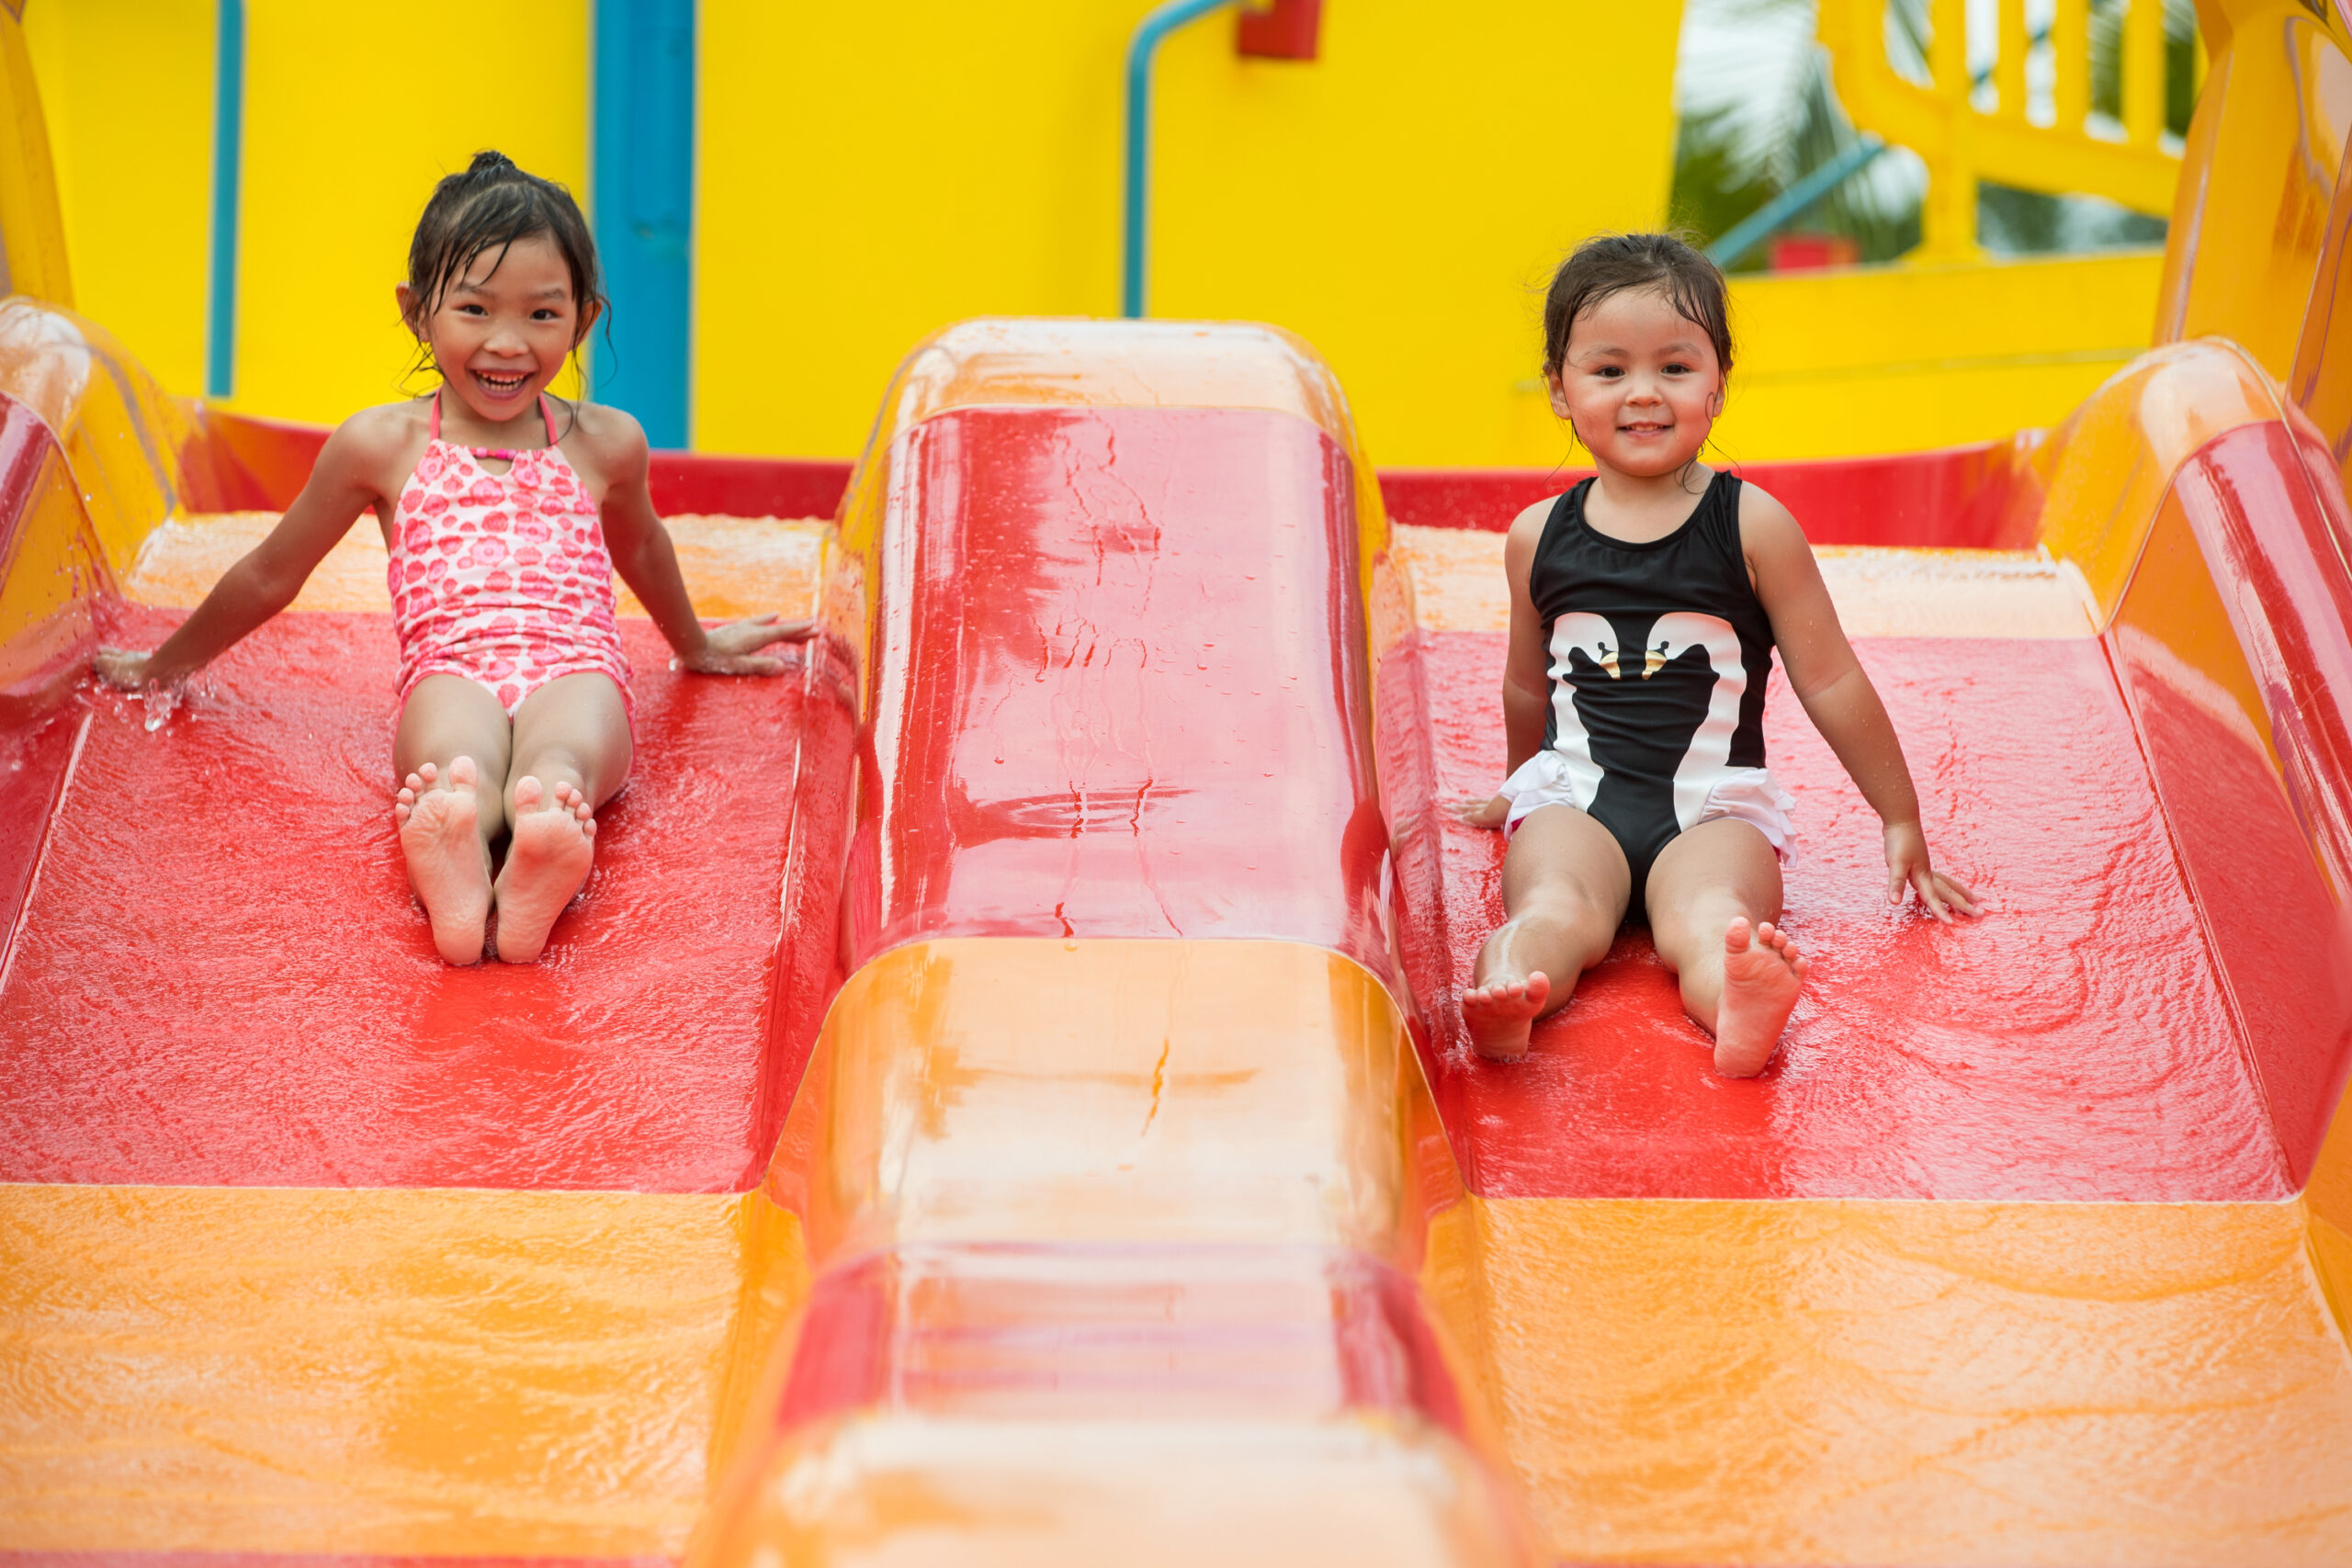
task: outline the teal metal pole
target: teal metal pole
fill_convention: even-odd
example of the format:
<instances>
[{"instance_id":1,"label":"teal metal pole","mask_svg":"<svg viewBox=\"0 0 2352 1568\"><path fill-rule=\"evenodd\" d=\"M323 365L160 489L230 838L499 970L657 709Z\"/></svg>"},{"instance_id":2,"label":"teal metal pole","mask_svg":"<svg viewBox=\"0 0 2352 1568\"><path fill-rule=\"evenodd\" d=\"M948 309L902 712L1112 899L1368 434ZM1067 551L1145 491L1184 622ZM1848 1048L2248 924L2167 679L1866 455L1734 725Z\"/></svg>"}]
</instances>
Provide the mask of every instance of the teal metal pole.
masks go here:
<instances>
[{"instance_id":1,"label":"teal metal pole","mask_svg":"<svg viewBox=\"0 0 2352 1568\"><path fill-rule=\"evenodd\" d=\"M1129 41L1126 72L1125 164L1123 242L1122 314L1135 320L1145 315L1145 253L1147 228L1151 68L1159 43L1170 33L1204 16L1237 4L1239 0L1170 0L1145 16Z\"/></svg>"},{"instance_id":2,"label":"teal metal pole","mask_svg":"<svg viewBox=\"0 0 2352 1568\"><path fill-rule=\"evenodd\" d=\"M226 398L233 392L241 167L245 18L243 0L219 0L216 20L216 63L212 165L212 200L207 333L206 393L214 398Z\"/></svg>"},{"instance_id":3,"label":"teal metal pole","mask_svg":"<svg viewBox=\"0 0 2352 1568\"><path fill-rule=\"evenodd\" d=\"M1727 269L1785 222L1804 212L1886 150L1887 143L1867 132L1853 147L1803 177L1722 235L1707 254L1719 268Z\"/></svg>"}]
</instances>

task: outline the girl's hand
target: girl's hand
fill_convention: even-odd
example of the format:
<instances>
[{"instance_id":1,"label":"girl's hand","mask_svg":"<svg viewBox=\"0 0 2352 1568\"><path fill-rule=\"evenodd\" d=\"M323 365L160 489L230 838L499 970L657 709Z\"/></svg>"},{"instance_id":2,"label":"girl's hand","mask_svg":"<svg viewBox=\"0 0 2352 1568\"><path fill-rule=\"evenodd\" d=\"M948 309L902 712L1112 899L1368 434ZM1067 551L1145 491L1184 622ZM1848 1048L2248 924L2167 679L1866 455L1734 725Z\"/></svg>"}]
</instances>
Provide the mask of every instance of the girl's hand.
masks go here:
<instances>
[{"instance_id":1,"label":"girl's hand","mask_svg":"<svg viewBox=\"0 0 2352 1568\"><path fill-rule=\"evenodd\" d=\"M102 647L93 658L94 672L107 684L120 689L137 691L148 683L147 671L152 656L145 652Z\"/></svg>"},{"instance_id":2,"label":"girl's hand","mask_svg":"<svg viewBox=\"0 0 2352 1568\"><path fill-rule=\"evenodd\" d=\"M1492 796L1464 797L1454 802L1453 809L1458 820L1470 827L1491 829L1500 829L1507 820L1510 803L1507 796L1497 795Z\"/></svg>"},{"instance_id":3,"label":"girl's hand","mask_svg":"<svg viewBox=\"0 0 2352 1568\"><path fill-rule=\"evenodd\" d=\"M779 641L807 638L816 627L814 620L783 622L773 614L707 628L701 647L679 659L683 668L698 673L734 675L775 675L786 670L786 660L758 654L756 650Z\"/></svg>"},{"instance_id":4,"label":"girl's hand","mask_svg":"<svg viewBox=\"0 0 2352 1568\"><path fill-rule=\"evenodd\" d=\"M1889 873L1889 903L1900 903L1906 886L1917 893L1921 902L1939 921L1950 924L1951 909L1973 916L1982 912L1972 891L1932 867L1923 831L1917 821L1887 823L1883 836Z\"/></svg>"}]
</instances>

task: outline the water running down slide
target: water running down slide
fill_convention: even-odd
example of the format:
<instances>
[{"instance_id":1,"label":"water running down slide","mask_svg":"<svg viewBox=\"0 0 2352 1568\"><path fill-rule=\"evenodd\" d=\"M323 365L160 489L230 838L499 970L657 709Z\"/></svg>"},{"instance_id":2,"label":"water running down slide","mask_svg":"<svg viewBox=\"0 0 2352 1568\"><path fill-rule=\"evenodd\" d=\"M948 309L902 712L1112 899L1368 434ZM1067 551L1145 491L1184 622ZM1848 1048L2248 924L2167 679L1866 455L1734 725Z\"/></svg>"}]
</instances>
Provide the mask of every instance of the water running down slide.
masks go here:
<instances>
[{"instance_id":1,"label":"water running down slide","mask_svg":"<svg viewBox=\"0 0 2352 1568\"><path fill-rule=\"evenodd\" d=\"M1388 527L1329 376L1291 339L1251 327L986 322L954 329L910 355L836 526L690 525L712 590L747 609L820 606L828 631L777 683L673 677L636 623L645 755L585 902L532 969L440 967L379 826L390 642L360 564L220 662L216 692L150 735L132 706L58 685L122 580L129 634L166 624L248 523L112 530L62 489L18 483L7 589L76 583L10 622L17 775L52 778L0 989L0 1212L7 1539L32 1552L789 1561L2340 1561L2351 1524L2352 1362L2327 1292L2346 1282L2346 1151L2322 1146L2344 1068L2343 934L2346 522L2259 373L2212 346L2153 355L2050 444L1990 459L1939 519L1977 551L1833 553L1831 581L1908 743L1945 854L1994 897L1985 921L1949 932L1883 908L1868 814L1782 694L1772 754L1800 802L1792 919L1822 964L1781 1061L1758 1083L1720 1080L1637 934L1510 1071L1471 1058L1451 1010L1495 903L1496 843L1440 812L1499 768L1493 536Z\"/></svg>"}]
</instances>

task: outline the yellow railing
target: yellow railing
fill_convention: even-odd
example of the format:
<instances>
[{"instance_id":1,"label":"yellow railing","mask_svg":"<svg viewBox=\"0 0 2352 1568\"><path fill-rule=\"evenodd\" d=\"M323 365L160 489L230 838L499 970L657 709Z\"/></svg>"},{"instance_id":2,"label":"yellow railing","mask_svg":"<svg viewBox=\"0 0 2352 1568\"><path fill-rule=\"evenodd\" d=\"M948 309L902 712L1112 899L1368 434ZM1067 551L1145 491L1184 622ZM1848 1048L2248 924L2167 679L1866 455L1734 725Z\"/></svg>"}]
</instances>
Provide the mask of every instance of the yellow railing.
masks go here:
<instances>
[{"instance_id":1,"label":"yellow railing","mask_svg":"<svg viewBox=\"0 0 2352 1568\"><path fill-rule=\"evenodd\" d=\"M2167 216L2181 159L2164 146L2167 51L2161 0L2128 0L2120 43L2120 135L2100 134L2092 118L2091 14L2088 0L2057 0L2049 39L2056 67L2046 124L2029 112L2028 62L2034 41L2028 35L2024 0L1998 0L1997 55L1989 79L1996 101L1990 109L1975 107L1966 39L1966 0L1930 0L1928 64L1932 85L1916 84L1894 69L1885 46L1887 0L1819 0L1818 36L1829 51L1837 94L1857 127L1917 152L1930 171L1919 259L1968 259L1976 256L1977 186L1980 179L2052 195L2097 195L2143 213Z\"/></svg>"}]
</instances>

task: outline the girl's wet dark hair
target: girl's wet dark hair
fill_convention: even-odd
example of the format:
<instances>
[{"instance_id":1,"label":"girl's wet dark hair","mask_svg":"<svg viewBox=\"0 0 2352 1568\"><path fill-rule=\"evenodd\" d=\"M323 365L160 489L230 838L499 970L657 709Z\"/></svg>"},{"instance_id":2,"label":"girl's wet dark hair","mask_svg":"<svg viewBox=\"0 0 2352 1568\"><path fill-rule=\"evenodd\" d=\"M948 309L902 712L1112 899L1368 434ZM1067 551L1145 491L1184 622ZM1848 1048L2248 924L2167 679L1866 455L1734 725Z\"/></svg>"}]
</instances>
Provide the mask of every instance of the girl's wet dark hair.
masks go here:
<instances>
[{"instance_id":1,"label":"girl's wet dark hair","mask_svg":"<svg viewBox=\"0 0 2352 1568\"><path fill-rule=\"evenodd\" d=\"M1727 290L1723 274L1710 259L1678 234L1665 231L1600 235L1584 242L1557 269L1547 290L1544 311L1544 372L1548 378L1562 368L1575 321L1611 295L1627 290L1655 288L1663 291L1678 312L1707 333L1724 378L1733 366L1733 346L1728 324Z\"/></svg>"},{"instance_id":2,"label":"girl's wet dark hair","mask_svg":"<svg viewBox=\"0 0 2352 1568\"><path fill-rule=\"evenodd\" d=\"M411 243L406 279L414 301L409 327L422 337L425 321L448 288L464 277L476 259L526 239L544 236L555 245L568 265L581 340L607 309L593 237L582 211L564 186L525 172L501 152L486 150L476 153L467 170L441 179L428 201Z\"/></svg>"}]
</instances>

